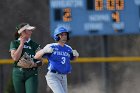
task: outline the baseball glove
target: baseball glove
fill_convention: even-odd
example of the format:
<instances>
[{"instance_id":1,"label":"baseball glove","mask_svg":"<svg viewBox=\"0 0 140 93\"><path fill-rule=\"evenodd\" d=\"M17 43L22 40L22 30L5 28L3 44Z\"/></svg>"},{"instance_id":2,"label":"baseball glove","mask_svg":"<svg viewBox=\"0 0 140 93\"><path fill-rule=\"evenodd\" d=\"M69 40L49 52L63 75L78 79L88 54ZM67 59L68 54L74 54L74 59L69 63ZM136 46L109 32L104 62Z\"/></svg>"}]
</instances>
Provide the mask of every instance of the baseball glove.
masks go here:
<instances>
[{"instance_id":1,"label":"baseball glove","mask_svg":"<svg viewBox=\"0 0 140 93\"><path fill-rule=\"evenodd\" d=\"M33 59L25 52L23 56L22 56L17 64L17 66L19 66L23 68L32 68L34 64Z\"/></svg>"}]
</instances>

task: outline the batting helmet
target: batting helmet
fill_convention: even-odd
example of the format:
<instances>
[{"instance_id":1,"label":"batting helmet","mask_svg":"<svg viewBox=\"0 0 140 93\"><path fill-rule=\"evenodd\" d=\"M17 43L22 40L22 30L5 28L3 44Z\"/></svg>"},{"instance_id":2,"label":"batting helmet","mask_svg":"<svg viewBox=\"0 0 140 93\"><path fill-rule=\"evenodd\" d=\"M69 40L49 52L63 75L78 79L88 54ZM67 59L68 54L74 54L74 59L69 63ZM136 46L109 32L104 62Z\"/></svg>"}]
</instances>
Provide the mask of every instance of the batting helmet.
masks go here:
<instances>
[{"instance_id":1,"label":"batting helmet","mask_svg":"<svg viewBox=\"0 0 140 93\"><path fill-rule=\"evenodd\" d=\"M61 26L62 27L57 27L54 32L54 39L55 41L59 41L60 39L58 35L64 32L68 33L67 34L67 40L69 40L69 32L66 28Z\"/></svg>"}]
</instances>

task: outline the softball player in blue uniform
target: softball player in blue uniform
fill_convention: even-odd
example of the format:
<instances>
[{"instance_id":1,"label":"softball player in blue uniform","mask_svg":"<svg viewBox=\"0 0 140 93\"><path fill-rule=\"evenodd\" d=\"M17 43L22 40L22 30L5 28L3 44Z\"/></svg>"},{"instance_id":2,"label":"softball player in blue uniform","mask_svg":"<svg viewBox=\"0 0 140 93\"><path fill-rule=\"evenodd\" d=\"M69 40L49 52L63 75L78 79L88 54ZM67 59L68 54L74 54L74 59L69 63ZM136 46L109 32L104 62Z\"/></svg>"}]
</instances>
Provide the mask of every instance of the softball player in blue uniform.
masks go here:
<instances>
[{"instance_id":1,"label":"softball player in blue uniform","mask_svg":"<svg viewBox=\"0 0 140 93\"><path fill-rule=\"evenodd\" d=\"M58 42L56 43L47 44L43 49L42 49L36 53L35 58L37 59L41 59L42 57L42 56L48 59L48 72L46 76L45 75L47 82L48 86L51 88L54 93L68 93L67 86L67 75L69 72L70 74L72 69L71 67L70 60L73 60L79 56L79 53L75 50L72 49L69 45L65 44L69 39L69 33L67 29L63 27L57 27L54 32L54 40Z\"/></svg>"}]
</instances>

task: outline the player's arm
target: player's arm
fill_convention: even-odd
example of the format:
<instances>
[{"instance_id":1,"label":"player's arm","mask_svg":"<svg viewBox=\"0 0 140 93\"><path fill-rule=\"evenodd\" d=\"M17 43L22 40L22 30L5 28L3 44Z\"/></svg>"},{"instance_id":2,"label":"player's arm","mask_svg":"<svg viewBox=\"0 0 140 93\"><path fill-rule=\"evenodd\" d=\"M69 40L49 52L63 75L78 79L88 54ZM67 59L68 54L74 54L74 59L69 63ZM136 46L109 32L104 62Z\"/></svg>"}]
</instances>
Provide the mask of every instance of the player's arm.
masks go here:
<instances>
[{"instance_id":1,"label":"player's arm","mask_svg":"<svg viewBox=\"0 0 140 93\"><path fill-rule=\"evenodd\" d=\"M11 50L11 56L14 61L18 61L21 56L22 51L24 46L24 44L20 44L18 48L15 50Z\"/></svg>"},{"instance_id":2,"label":"player's arm","mask_svg":"<svg viewBox=\"0 0 140 93\"><path fill-rule=\"evenodd\" d=\"M24 46L24 44L26 41L26 40L25 36L24 36L20 38L20 44L16 50L11 50L11 56L14 61L18 61L21 56L22 51Z\"/></svg>"},{"instance_id":3,"label":"player's arm","mask_svg":"<svg viewBox=\"0 0 140 93\"><path fill-rule=\"evenodd\" d=\"M41 57L37 59L37 57L36 59L34 55L34 60L33 58L34 63L33 67L38 67L43 65L44 63L43 64L43 59ZM41 49L40 45L39 44L37 50L36 48L36 53L40 51Z\"/></svg>"},{"instance_id":4,"label":"player's arm","mask_svg":"<svg viewBox=\"0 0 140 93\"><path fill-rule=\"evenodd\" d=\"M53 48L52 48L48 45L46 45L43 49L39 50L35 55L34 58L37 62L36 63L37 67L42 65L42 62L40 61L42 58L44 54L49 54L53 52Z\"/></svg>"},{"instance_id":5,"label":"player's arm","mask_svg":"<svg viewBox=\"0 0 140 93\"><path fill-rule=\"evenodd\" d=\"M43 49L39 50L35 55L34 58L37 59L42 59L42 56L45 54Z\"/></svg>"},{"instance_id":6,"label":"player's arm","mask_svg":"<svg viewBox=\"0 0 140 93\"><path fill-rule=\"evenodd\" d=\"M69 59L74 60L79 57L79 52L78 54L77 50L72 50L71 57L71 58Z\"/></svg>"},{"instance_id":7,"label":"player's arm","mask_svg":"<svg viewBox=\"0 0 140 93\"><path fill-rule=\"evenodd\" d=\"M37 52L34 57L36 59L41 59L44 54L49 54L53 52L53 48L49 45L51 44L46 45L43 49L42 49Z\"/></svg>"},{"instance_id":8,"label":"player's arm","mask_svg":"<svg viewBox=\"0 0 140 93\"><path fill-rule=\"evenodd\" d=\"M40 49L40 50L36 52L35 57L34 55L35 67L43 66L41 65L45 64L43 62L42 56L45 54L43 49Z\"/></svg>"}]
</instances>

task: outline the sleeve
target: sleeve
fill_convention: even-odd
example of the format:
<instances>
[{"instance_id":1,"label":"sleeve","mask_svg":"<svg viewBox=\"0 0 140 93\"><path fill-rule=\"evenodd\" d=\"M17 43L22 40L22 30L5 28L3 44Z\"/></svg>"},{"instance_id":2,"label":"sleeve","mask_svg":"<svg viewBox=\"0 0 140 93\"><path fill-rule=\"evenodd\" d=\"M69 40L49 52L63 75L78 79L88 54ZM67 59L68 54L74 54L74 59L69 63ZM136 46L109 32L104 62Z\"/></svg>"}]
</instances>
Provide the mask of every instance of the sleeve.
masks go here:
<instances>
[{"instance_id":1,"label":"sleeve","mask_svg":"<svg viewBox=\"0 0 140 93\"><path fill-rule=\"evenodd\" d=\"M46 50L47 52L49 47L49 49L53 47L52 46L51 44L47 44L43 49L44 54L43 57L44 58L49 58L47 57L51 56L52 53L46 53Z\"/></svg>"},{"instance_id":2,"label":"sleeve","mask_svg":"<svg viewBox=\"0 0 140 93\"><path fill-rule=\"evenodd\" d=\"M17 42L13 41L10 43L10 47L9 51L14 50L18 49L17 48L16 43Z\"/></svg>"},{"instance_id":3,"label":"sleeve","mask_svg":"<svg viewBox=\"0 0 140 93\"><path fill-rule=\"evenodd\" d=\"M48 49L49 48L51 48L51 44L47 44L43 49L44 54Z\"/></svg>"}]
</instances>

